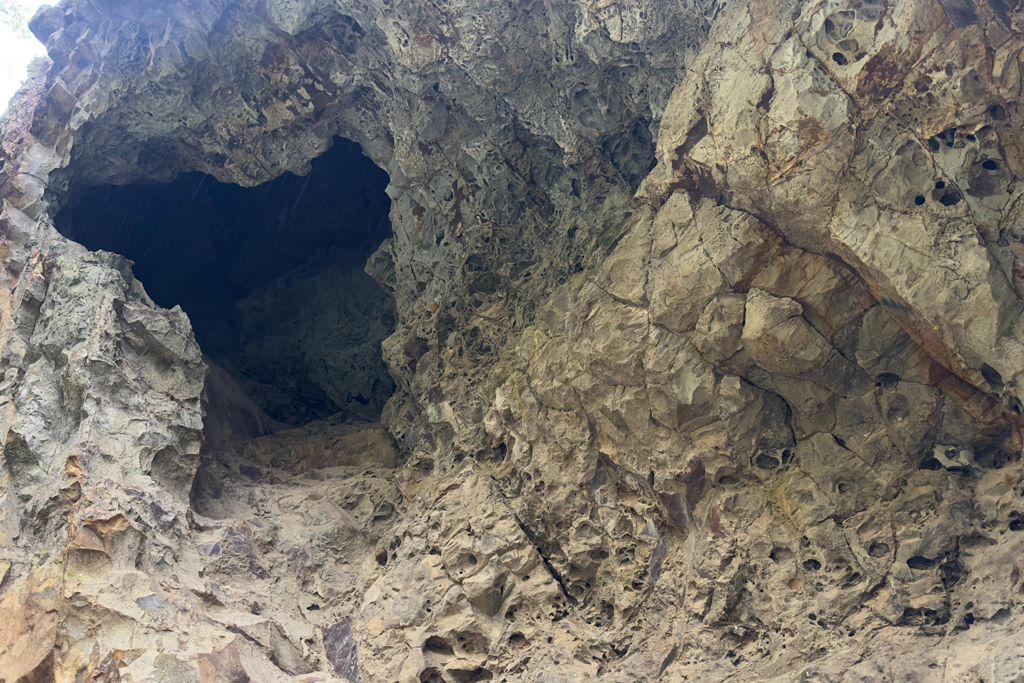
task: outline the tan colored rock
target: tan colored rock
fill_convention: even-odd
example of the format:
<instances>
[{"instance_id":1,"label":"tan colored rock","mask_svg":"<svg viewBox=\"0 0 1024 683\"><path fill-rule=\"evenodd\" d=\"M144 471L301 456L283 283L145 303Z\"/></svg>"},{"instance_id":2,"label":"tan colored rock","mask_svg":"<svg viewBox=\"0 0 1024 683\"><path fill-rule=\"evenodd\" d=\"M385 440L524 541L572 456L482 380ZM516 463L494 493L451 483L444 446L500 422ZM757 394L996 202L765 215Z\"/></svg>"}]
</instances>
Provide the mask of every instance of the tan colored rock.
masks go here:
<instances>
[{"instance_id":1,"label":"tan colored rock","mask_svg":"<svg viewBox=\"0 0 1024 683\"><path fill-rule=\"evenodd\" d=\"M1020 11L994 1L671 3L383 4L288 2L121 7L68 0L31 22L51 51L0 124L0 673L20 679L309 683L612 680L1016 681L1020 674L1021 456L1021 200ZM208 375L185 312L156 307L121 256L88 252L57 234L51 219L68 194L92 184L165 180L186 169L251 186L307 166L338 134L352 138L389 174L393 232L367 269L393 295L398 324L381 350L398 387L376 424L327 419L285 431L264 422L243 395ZM270 360L290 342L287 327L267 349ZM316 295L311 317L338 303ZM227 386L226 410L209 399Z\"/></svg>"},{"instance_id":2,"label":"tan colored rock","mask_svg":"<svg viewBox=\"0 0 1024 683\"><path fill-rule=\"evenodd\" d=\"M794 376L815 374L821 371L832 351L831 346L809 324L802 316L802 308L799 303L791 299L774 297L760 290L752 289L747 297L742 340L744 348L749 352L756 363L769 372Z\"/></svg>"}]
</instances>

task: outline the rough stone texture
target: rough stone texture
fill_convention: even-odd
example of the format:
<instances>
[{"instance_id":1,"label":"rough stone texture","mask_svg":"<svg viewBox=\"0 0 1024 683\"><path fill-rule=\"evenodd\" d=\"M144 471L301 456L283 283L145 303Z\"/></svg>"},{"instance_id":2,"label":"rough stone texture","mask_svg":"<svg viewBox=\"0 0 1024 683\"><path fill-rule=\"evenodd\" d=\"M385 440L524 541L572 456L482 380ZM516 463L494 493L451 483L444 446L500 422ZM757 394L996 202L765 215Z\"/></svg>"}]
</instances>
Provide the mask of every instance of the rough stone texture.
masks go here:
<instances>
[{"instance_id":1,"label":"rough stone texture","mask_svg":"<svg viewBox=\"0 0 1024 683\"><path fill-rule=\"evenodd\" d=\"M272 282L237 304L240 350L220 358L221 364L240 379L241 386L269 413L290 424L300 424L323 413L340 412L350 419L374 419L395 386L382 361L381 343L394 329L394 300L357 265L347 268L335 265L320 273L292 273Z\"/></svg>"},{"instance_id":2,"label":"rough stone texture","mask_svg":"<svg viewBox=\"0 0 1024 683\"><path fill-rule=\"evenodd\" d=\"M0 674L12 681L400 681L1017 681L1024 666L1021 601L1024 486L1021 464L1022 281L1020 65L1024 16L996 0L703 4L650 2L447 3L171 2L152 6L70 0L32 20L50 55L2 119L0 343L0 548ZM394 294L397 326L382 352L398 387L377 424L324 421L280 432L205 366L185 314L153 305L123 257L86 251L54 231L51 218L71 190L198 171L250 186L307 166L338 134L354 140L390 175L393 234L370 259L366 271Z\"/></svg>"}]
</instances>

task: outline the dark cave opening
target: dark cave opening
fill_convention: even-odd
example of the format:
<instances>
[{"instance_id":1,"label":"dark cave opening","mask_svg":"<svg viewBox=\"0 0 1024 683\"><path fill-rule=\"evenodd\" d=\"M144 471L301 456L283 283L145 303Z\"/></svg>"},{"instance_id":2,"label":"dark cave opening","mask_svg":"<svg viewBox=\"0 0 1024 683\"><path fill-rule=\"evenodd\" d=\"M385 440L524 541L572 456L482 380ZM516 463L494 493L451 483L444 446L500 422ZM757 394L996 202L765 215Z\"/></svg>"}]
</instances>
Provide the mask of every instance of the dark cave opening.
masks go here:
<instances>
[{"instance_id":1,"label":"dark cave opening","mask_svg":"<svg viewBox=\"0 0 1024 683\"><path fill-rule=\"evenodd\" d=\"M180 174L173 182L76 188L54 220L59 232L90 249L116 252L134 261L133 272L156 304L168 308L179 304L189 317L204 356L223 368L261 409L278 422L293 426L319 419L376 420L395 387L381 356L381 341L395 329L394 298L362 270L368 258L391 233L387 174L365 157L357 143L337 137L334 146L311 163L312 171L303 177L288 173L253 189L220 183L203 173Z\"/></svg>"}]
</instances>

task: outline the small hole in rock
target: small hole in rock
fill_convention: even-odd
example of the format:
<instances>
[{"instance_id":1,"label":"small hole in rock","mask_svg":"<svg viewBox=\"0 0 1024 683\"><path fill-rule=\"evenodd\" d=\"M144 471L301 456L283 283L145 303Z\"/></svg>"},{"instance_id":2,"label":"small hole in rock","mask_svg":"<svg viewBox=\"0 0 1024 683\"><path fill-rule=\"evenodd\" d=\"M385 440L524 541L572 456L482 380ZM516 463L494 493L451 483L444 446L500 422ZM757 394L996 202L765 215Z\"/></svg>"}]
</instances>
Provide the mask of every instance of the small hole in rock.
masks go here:
<instances>
[{"instance_id":1,"label":"small hole in rock","mask_svg":"<svg viewBox=\"0 0 1024 683\"><path fill-rule=\"evenodd\" d=\"M989 113L992 119L1001 121L1007 119L1007 114L1005 108L1001 105L997 104L990 107Z\"/></svg>"},{"instance_id":2,"label":"small hole in rock","mask_svg":"<svg viewBox=\"0 0 1024 683\"><path fill-rule=\"evenodd\" d=\"M453 656L454 654L454 649L446 640L438 636L429 636L422 647L431 652Z\"/></svg>"},{"instance_id":3,"label":"small hole in rock","mask_svg":"<svg viewBox=\"0 0 1024 683\"><path fill-rule=\"evenodd\" d=\"M876 376L876 386L886 388L891 388L896 386L899 382L901 378L897 375L893 373L884 372Z\"/></svg>"},{"instance_id":4,"label":"small hole in rock","mask_svg":"<svg viewBox=\"0 0 1024 683\"><path fill-rule=\"evenodd\" d=\"M919 195L915 197L914 201L916 205L920 206L924 204L925 202L925 198L923 195Z\"/></svg>"},{"instance_id":5,"label":"small hole in rock","mask_svg":"<svg viewBox=\"0 0 1024 683\"><path fill-rule=\"evenodd\" d=\"M907 562L908 567L915 570L925 570L935 566L936 560L931 559L921 556L915 556L908 559Z\"/></svg>"},{"instance_id":6,"label":"small hole in rock","mask_svg":"<svg viewBox=\"0 0 1024 683\"><path fill-rule=\"evenodd\" d=\"M1002 385L1003 382L1000 373L987 363L983 363L981 367L981 373L986 381L993 385Z\"/></svg>"},{"instance_id":7,"label":"small hole in rock","mask_svg":"<svg viewBox=\"0 0 1024 683\"><path fill-rule=\"evenodd\" d=\"M832 60L839 66L845 66L848 62L847 58L843 54L839 52L835 52L832 56Z\"/></svg>"},{"instance_id":8,"label":"small hole in rock","mask_svg":"<svg viewBox=\"0 0 1024 683\"><path fill-rule=\"evenodd\" d=\"M953 206L957 204L961 201L962 197L957 192L951 191L947 191L938 201L944 206Z\"/></svg>"},{"instance_id":9,"label":"small hole in rock","mask_svg":"<svg viewBox=\"0 0 1024 683\"><path fill-rule=\"evenodd\" d=\"M868 551L870 556L877 558L887 556L891 550L887 543L877 541L872 543Z\"/></svg>"},{"instance_id":10,"label":"small hole in rock","mask_svg":"<svg viewBox=\"0 0 1024 683\"><path fill-rule=\"evenodd\" d=\"M935 188L938 189L944 189L945 185L944 181L940 180L935 183Z\"/></svg>"},{"instance_id":11,"label":"small hole in rock","mask_svg":"<svg viewBox=\"0 0 1024 683\"><path fill-rule=\"evenodd\" d=\"M995 161L991 159L987 159L982 162L981 166L986 170L991 171L997 171L999 167Z\"/></svg>"},{"instance_id":12,"label":"small hole in rock","mask_svg":"<svg viewBox=\"0 0 1024 683\"><path fill-rule=\"evenodd\" d=\"M821 569L821 564L818 560L814 559L808 559L803 564L804 569L808 571L817 571Z\"/></svg>"}]
</instances>

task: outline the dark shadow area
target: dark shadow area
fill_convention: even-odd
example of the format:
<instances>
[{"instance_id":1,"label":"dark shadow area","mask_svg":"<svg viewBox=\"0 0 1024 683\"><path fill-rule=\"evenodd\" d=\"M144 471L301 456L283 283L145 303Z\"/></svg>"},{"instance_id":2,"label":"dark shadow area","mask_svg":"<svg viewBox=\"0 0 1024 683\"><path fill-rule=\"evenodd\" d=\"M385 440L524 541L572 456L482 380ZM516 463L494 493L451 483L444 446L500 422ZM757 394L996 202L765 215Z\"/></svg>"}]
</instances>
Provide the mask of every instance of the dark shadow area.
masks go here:
<instances>
[{"instance_id":1,"label":"dark shadow area","mask_svg":"<svg viewBox=\"0 0 1024 683\"><path fill-rule=\"evenodd\" d=\"M367 258L391 233L386 173L362 155L359 145L339 138L333 147L312 163L312 171L303 178L287 173L262 186L247 188L221 183L202 173L183 174L170 183L78 188L54 220L62 234L92 249L120 253L135 262L133 271L156 303L167 308L179 305L188 314L202 351L228 372L254 401L274 419L293 426L340 413L344 419L375 420L395 386L381 358L381 341L394 330L394 305L391 296L362 271Z\"/></svg>"}]
</instances>

